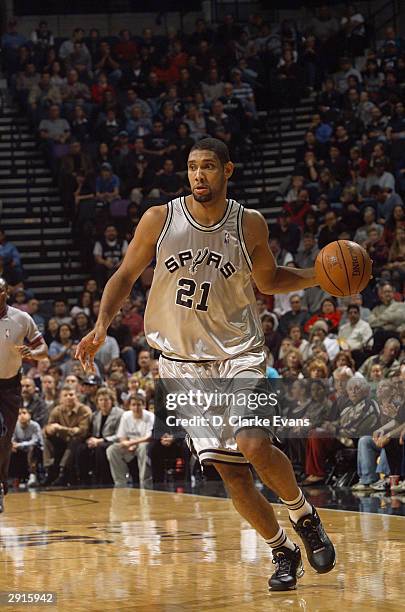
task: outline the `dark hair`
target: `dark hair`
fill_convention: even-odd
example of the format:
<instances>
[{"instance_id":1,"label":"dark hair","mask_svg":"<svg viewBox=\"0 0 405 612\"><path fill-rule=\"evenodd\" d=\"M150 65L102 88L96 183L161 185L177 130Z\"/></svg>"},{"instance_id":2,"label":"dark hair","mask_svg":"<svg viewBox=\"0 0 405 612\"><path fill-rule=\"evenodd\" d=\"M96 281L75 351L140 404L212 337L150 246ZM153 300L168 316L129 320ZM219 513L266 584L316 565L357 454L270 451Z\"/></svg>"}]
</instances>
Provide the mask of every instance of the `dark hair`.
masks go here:
<instances>
[{"instance_id":1,"label":"dark hair","mask_svg":"<svg viewBox=\"0 0 405 612\"><path fill-rule=\"evenodd\" d=\"M356 309L358 313L360 313L360 309L359 305L355 303L350 303L347 308L347 312L352 309Z\"/></svg>"},{"instance_id":2,"label":"dark hair","mask_svg":"<svg viewBox=\"0 0 405 612\"><path fill-rule=\"evenodd\" d=\"M214 138L205 138L196 142L191 148L190 153L196 150L208 150L214 152L217 157L222 165L223 166L230 161L229 149L225 143L218 139Z\"/></svg>"}]
</instances>

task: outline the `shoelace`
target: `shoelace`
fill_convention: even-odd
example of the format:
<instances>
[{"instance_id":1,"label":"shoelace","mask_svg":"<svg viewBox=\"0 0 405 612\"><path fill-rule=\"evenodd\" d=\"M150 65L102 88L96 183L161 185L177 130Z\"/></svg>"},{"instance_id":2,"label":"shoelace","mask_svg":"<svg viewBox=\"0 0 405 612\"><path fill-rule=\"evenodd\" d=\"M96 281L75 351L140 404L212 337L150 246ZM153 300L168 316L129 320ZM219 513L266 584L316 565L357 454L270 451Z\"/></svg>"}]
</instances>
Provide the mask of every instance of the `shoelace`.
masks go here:
<instances>
[{"instance_id":1,"label":"shoelace","mask_svg":"<svg viewBox=\"0 0 405 612\"><path fill-rule=\"evenodd\" d=\"M276 565L276 569L278 573L283 574L290 574L291 568L291 564L292 560L287 558L287 556L283 553L278 553L275 558L272 559L272 563Z\"/></svg>"},{"instance_id":2,"label":"shoelace","mask_svg":"<svg viewBox=\"0 0 405 612\"><path fill-rule=\"evenodd\" d=\"M312 520L308 519L302 524L301 530L304 535L308 541L310 546L313 551L324 548L324 543L322 539L323 534L323 530L321 525L316 525Z\"/></svg>"}]
</instances>

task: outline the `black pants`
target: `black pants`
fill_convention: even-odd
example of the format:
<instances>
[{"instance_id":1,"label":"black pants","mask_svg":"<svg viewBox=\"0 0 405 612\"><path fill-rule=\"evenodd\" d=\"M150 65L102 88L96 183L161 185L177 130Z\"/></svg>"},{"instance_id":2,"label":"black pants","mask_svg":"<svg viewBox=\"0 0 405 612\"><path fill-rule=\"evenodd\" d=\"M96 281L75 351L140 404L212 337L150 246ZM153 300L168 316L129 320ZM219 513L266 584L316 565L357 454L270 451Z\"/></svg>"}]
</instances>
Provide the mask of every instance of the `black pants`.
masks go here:
<instances>
[{"instance_id":1,"label":"black pants","mask_svg":"<svg viewBox=\"0 0 405 612\"><path fill-rule=\"evenodd\" d=\"M397 475L401 476L402 472L404 452L404 446L399 444L399 438L392 438L388 444L384 447L390 469L390 473L393 475Z\"/></svg>"},{"instance_id":2,"label":"black pants","mask_svg":"<svg viewBox=\"0 0 405 612\"><path fill-rule=\"evenodd\" d=\"M11 456L9 470L9 476L13 478L23 479L27 478L30 473L37 474L37 469L38 463L42 461L42 449L38 446L32 446L27 449L19 449L15 452L11 452Z\"/></svg>"},{"instance_id":3,"label":"black pants","mask_svg":"<svg viewBox=\"0 0 405 612\"><path fill-rule=\"evenodd\" d=\"M86 484L92 482L95 484L104 484L106 485L113 484L113 481L106 453L108 447L111 443L103 442L99 447L89 449L85 441L76 446L74 460L76 472L81 483ZM90 479L89 472L93 471L93 479Z\"/></svg>"},{"instance_id":4,"label":"black pants","mask_svg":"<svg viewBox=\"0 0 405 612\"><path fill-rule=\"evenodd\" d=\"M7 490L7 480L11 451L11 442L18 416L18 412L21 405L21 396L20 373L11 379L0 379L0 434L0 480L3 484L6 493Z\"/></svg>"},{"instance_id":5,"label":"black pants","mask_svg":"<svg viewBox=\"0 0 405 612\"><path fill-rule=\"evenodd\" d=\"M74 459L77 447L81 444L82 440L74 438L72 439L62 438L57 435L45 435L44 440L44 466L47 468L52 470L56 475L59 470L63 468L70 483L76 485L77 477L74 467Z\"/></svg>"},{"instance_id":6,"label":"black pants","mask_svg":"<svg viewBox=\"0 0 405 612\"><path fill-rule=\"evenodd\" d=\"M184 474L182 474L182 479L186 480L190 480L190 470L189 466L190 462L190 452L187 446L183 440L177 440L170 446L165 446L161 444L160 440L155 439L150 442L148 451L151 461L152 478L154 483L163 483L165 480L166 471L168 467L173 467L177 458L182 458L185 466Z\"/></svg>"}]
</instances>

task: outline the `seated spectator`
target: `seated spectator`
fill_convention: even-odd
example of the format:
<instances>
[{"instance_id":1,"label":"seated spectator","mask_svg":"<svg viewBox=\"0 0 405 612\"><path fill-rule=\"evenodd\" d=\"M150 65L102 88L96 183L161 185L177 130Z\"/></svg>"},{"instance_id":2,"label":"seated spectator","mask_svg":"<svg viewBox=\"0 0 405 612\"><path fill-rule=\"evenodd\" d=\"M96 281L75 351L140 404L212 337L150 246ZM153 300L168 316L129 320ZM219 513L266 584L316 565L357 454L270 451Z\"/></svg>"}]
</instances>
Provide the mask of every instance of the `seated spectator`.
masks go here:
<instances>
[{"instance_id":1,"label":"seated spectator","mask_svg":"<svg viewBox=\"0 0 405 612\"><path fill-rule=\"evenodd\" d=\"M64 486L70 482L74 483L77 479L73 462L75 447L87 437L90 425L91 409L80 403L75 390L67 385L62 388L60 396L60 403L51 413L47 424L44 429L44 467L48 470L45 485Z\"/></svg>"},{"instance_id":2,"label":"seated spectator","mask_svg":"<svg viewBox=\"0 0 405 612\"><path fill-rule=\"evenodd\" d=\"M103 387L98 389L95 396L96 410L92 415L90 426L90 435L86 440L81 442L75 449L76 454L75 458L76 470L78 474L80 483L85 484L99 484L106 485L113 484L113 482L107 457L107 450L109 446L117 441L117 433L123 411L124 410L116 405L116 397L114 392L107 388Z\"/></svg>"},{"instance_id":3,"label":"seated spectator","mask_svg":"<svg viewBox=\"0 0 405 612\"><path fill-rule=\"evenodd\" d=\"M285 210L280 213L278 219L278 223L272 228L271 235L279 238L281 247L286 250L294 254L296 253L301 239L301 234L299 226L291 221L292 218L291 213Z\"/></svg>"},{"instance_id":4,"label":"seated spectator","mask_svg":"<svg viewBox=\"0 0 405 612\"><path fill-rule=\"evenodd\" d=\"M43 439L40 425L32 419L30 411L26 407L21 407L18 414L18 418L12 440L11 454L9 470L9 476L17 479L22 482L27 480L27 487L35 487L39 484L37 471L38 463L42 463Z\"/></svg>"},{"instance_id":5,"label":"seated spectator","mask_svg":"<svg viewBox=\"0 0 405 612\"><path fill-rule=\"evenodd\" d=\"M284 266L288 265L289 263L293 262L293 257L291 253L282 248L281 249L280 239L276 237L271 237L269 241L270 250L271 250L277 263L277 265Z\"/></svg>"},{"instance_id":6,"label":"seated spectator","mask_svg":"<svg viewBox=\"0 0 405 612\"><path fill-rule=\"evenodd\" d=\"M405 210L403 206L397 203L393 208L390 214L386 219L383 230L384 230L384 238L387 244L392 244L393 239L394 240L397 228L401 227L405 227Z\"/></svg>"},{"instance_id":7,"label":"seated spectator","mask_svg":"<svg viewBox=\"0 0 405 612\"><path fill-rule=\"evenodd\" d=\"M49 357L52 364L60 366L70 360L73 356L73 330L70 324L64 323L59 326L59 328L55 340L50 343L49 350Z\"/></svg>"},{"instance_id":8,"label":"seated spectator","mask_svg":"<svg viewBox=\"0 0 405 612\"><path fill-rule=\"evenodd\" d=\"M42 428L48 421L48 409L44 399L40 395L33 379L28 377L23 377L21 381L21 386L22 406L28 410L33 420Z\"/></svg>"},{"instance_id":9,"label":"seated spectator","mask_svg":"<svg viewBox=\"0 0 405 612\"><path fill-rule=\"evenodd\" d=\"M360 308L358 304L350 304L347 308L347 312L348 322L340 325L338 333L338 339L340 347L344 350L356 351L363 353L373 336L372 330L369 324L360 318Z\"/></svg>"},{"instance_id":10,"label":"seated spectator","mask_svg":"<svg viewBox=\"0 0 405 612\"><path fill-rule=\"evenodd\" d=\"M101 41L98 52L95 57L94 68L97 75L101 72L107 74L109 81L113 84L118 83L122 76L122 72L118 61L116 61L115 55L112 51L109 43L105 41Z\"/></svg>"},{"instance_id":11,"label":"seated spectator","mask_svg":"<svg viewBox=\"0 0 405 612\"><path fill-rule=\"evenodd\" d=\"M336 212L332 210L328 210L325 215L325 224L320 231L318 239L318 246L320 250L325 246L331 242L338 240L340 235L346 228L338 219Z\"/></svg>"},{"instance_id":12,"label":"seated spectator","mask_svg":"<svg viewBox=\"0 0 405 612\"><path fill-rule=\"evenodd\" d=\"M285 367L280 370L280 374L282 378L291 380L296 379L304 379L303 369L303 365L304 361L302 354L297 348L291 347L285 355L284 359Z\"/></svg>"},{"instance_id":13,"label":"seated spectator","mask_svg":"<svg viewBox=\"0 0 405 612\"><path fill-rule=\"evenodd\" d=\"M383 380L378 383L377 390L377 399L380 409L380 414L379 427L370 435L365 435L361 436L358 443L357 466L357 472L359 477L359 481L351 490L362 491L372 488L371 485L376 485L379 481L377 471L386 475L390 475L390 466L387 460L386 452L384 448L383 439L386 425L392 422L393 416L391 408L394 407L394 419L398 412L394 404L394 400L397 388L397 384L393 381ZM379 463L377 469L377 458L380 457ZM398 421L395 425L399 425Z\"/></svg>"},{"instance_id":14,"label":"seated spectator","mask_svg":"<svg viewBox=\"0 0 405 612\"><path fill-rule=\"evenodd\" d=\"M302 297L299 292L295 292L290 295L289 301L291 309L281 316L279 324L280 329L279 330L282 336L286 336L288 332L292 325L297 325L302 327L310 316L307 310L303 308L302 303Z\"/></svg>"},{"instance_id":15,"label":"seated spectator","mask_svg":"<svg viewBox=\"0 0 405 612\"><path fill-rule=\"evenodd\" d=\"M145 115L145 113L140 104L134 104L131 109L130 116L126 124L126 130L128 134L131 139L142 138L148 135L152 132L152 123L149 117Z\"/></svg>"},{"instance_id":16,"label":"seated spectator","mask_svg":"<svg viewBox=\"0 0 405 612\"><path fill-rule=\"evenodd\" d=\"M139 384L141 390L147 393L153 385L152 362L150 351L148 348L146 348L139 351L138 356L138 364L139 368L132 376L133 380L138 380Z\"/></svg>"},{"instance_id":17,"label":"seated spectator","mask_svg":"<svg viewBox=\"0 0 405 612\"><path fill-rule=\"evenodd\" d=\"M394 300L394 294L392 286L388 283L382 285L379 290L379 297L381 304L376 306L372 310L369 317L368 322L373 330L383 330L386 332L400 332L405 326L405 303Z\"/></svg>"},{"instance_id":18,"label":"seated spectator","mask_svg":"<svg viewBox=\"0 0 405 612\"><path fill-rule=\"evenodd\" d=\"M303 333L301 325L291 324L288 331L288 337L292 340L294 348L296 348L300 353L302 357L302 361L305 362L309 358L310 354L309 355L310 343L303 337Z\"/></svg>"},{"instance_id":19,"label":"seated spectator","mask_svg":"<svg viewBox=\"0 0 405 612\"><path fill-rule=\"evenodd\" d=\"M295 261L298 267L303 268L313 267L315 263L316 258L320 249L317 246L314 234L311 232L306 231L303 235L297 251L294 256L295 257Z\"/></svg>"},{"instance_id":20,"label":"seated spectator","mask_svg":"<svg viewBox=\"0 0 405 612\"><path fill-rule=\"evenodd\" d=\"M388 257L388 262L383 267L384 270L388 270L391 276L391 280L398 290L402 295L405 278L405 227L399 226L396 230L395 238L394 239L389 250Z\"/></svg>"},{"instance_id":21,"label":"seated spectator","mask_svg":"<svg viewBox=\"0 0 405 612\"><path fill-rule=\"evenodd\" d=\"M162 170L157 173L157 182L156 184L159 190L162 201L169 201L178 197L184 192L184 188L183 181L175 171L172 159L168 158L164 160Z\"/></svg>"},{"instance_id":22,"label":"seated spectator","mask_svg":"<svg viewBox=\"0 0 405 612\"><path fill-rule=\"evenodd\" d=\"M207 130L210 135L223 141L228 144L230 144L234 133L234 127L232 119L224 112L222 103L218 98L211 103L211 113L208 118L207 126Z\"/></svg>"},{"instance_id":23,"label":"seated spectator","mask_svg":"<svg viewBox=\"0 0 405 612\"><path fill-rule=\"evenodd\" d=\"M12 290L21 283L22 283L24 275L22 267L20 254L16 246L7 240L7 237L4 229L0 227L0 274L2 278L4 278Z\"/></svg>"},{"instance_id":24,"label":"seated spectator","mask_svg":"<svg viewBox=\"0 0 405 612\"><path fill-rule=\"evenodd\" d=\"M345 56L340 58L340 69L335 75L335 81L337 89L341 94L345 94L349 87L348 84L348 78L351 76L355 76L360 84L362 81L362 75L357 69L353 67L352 63L349 58L350 57Z\"/></svg>"},{"instance_id":25,"label":"seated spectator","mask_svg":"<svg viewBox=\"0 0 405 612\"><path fill-rule=\"evenodd\" d=\"M380 238L381 238L384 230L383 226L376 222L377 220L376 209L372 206L367 206L362 210L362 215L364 224L357 229L353 239L354 241L363 246L368 240L368 232L369 228L376 229Z\"/></svg>"},{"instance_id":26,"label":"seated spectator","mask_svg":"<svg viewBox=\"0 0 405 612\"><path fill-rule=\"evenodd\" d=\"M385 378L390 378L398 376L400 364L398 358L401 346L399 340L396 338L389 338L385 343L382 351L378 354L370 357L360 366L359 371L365 378L370 379L371 369L374 364L380 364Z\"/></svg>"},{"instance_id":27,"label":"seated spectator","mask_svg":"<svg viewBox=\"0 0 405 612\"><path fill-rule=\"evenodd\" d=\"M117 116L117 111L113 108L107 108L103 119L99 123L96 132L97 141L104 142L109 146L113 145L118 139L118 135L122 129L122 125L120 120ZM109 93L107 92L104 96L105 96Z\"/></svg>"},{"instance_id":28,"label":"seated spectator","mask_svg":"<svg viewBox=\"0 0 405 612\"><path fill-rule=\"evenodd\" d=\"M189 104L186 109L186 113L183 119L184 123L188 126L189 130L190 137L195 141L200 139L207 135L207 125L206 120L203 113L199 110L195 104Z\"/></svg>"},{"instance_id":29,"label":"seated spectator","mask_svg":"<svg viewBox=\"0 0 405 612\"><path fill-rule=\"evenodd\" d=\"M284 210L289 213L291 219L291 223L295 224L302 228L303 227L304 219L305 215L312 210L310 202L309 193L307 189L301 189L298 195L297 200L288 202L284 205Z\"/></svg>"},{"instance_id":30,"label":"seated spectator","mask_svg":"<svg viewBox=\"0 0 405 612\"><path fill-rule=\"evenodd\" d=\"M337 331L341 317L341 312L337 309L336 304L333 298L326 298L322 301L320 311L316 313L309 318L305 324L304 331L308 333L316 321L324 319L328 321L330 325L330 331L334 332Z\"/></svg>"},{"instance_id":31,"label":"seated spectator","mask_svg":"<svg viewBox=\"0 0 405 612\"><path fill-rule=\"evenodd\" d=\"M43 425L45 425L48 419L48 416L52 410L56 407L58 398L58 392L55 381L54 377L47 373L40 378L41 385L41 394L40 396L44 403L46 407L46 420L44 420Z\"/></svg>"},{"instance_id":32,"label":"seated spectator","mask_svg":"<svg viewBox=\"0 0 405 612\"><path fill-rule=\"evenodd\" d=\"M346 446L353 446L352 438L356 438L373 430L379 421L380 415L380 410L376 401L369 398L369 390L368 383L363 379L353 377L347 382L346 390L350 403L344 408L336 420L323 423L320 428L312 431L307 441L306 456L306 470L307 477L302 484L306 486L324 483L326 475L326 459L335 453L337 449Z\"/></svg>"},{"instance_id":33,"label":"seated spectator","mask_svg":"<svg viewBox=\"0 0 405 612\"><path fill-rule=\"evenodd\" d=\"M208 77L207 81L202 83L202 91L205 99L207 103L211 104L214 100L222 97L225 93L225 83L219 79L218 70L215 68L209 71Z\"/></svg>"},{"instance_id":34,"label":"seated spectator","mask_svg":"<svg viewBox=\"0 0 405 612\"><path fill-rule=\"evenodd\" d=\"M309 336L310 345L308 352L310 357L314 357L318 356L318 349L320 349L320 354L325 353L325 357L326 361L335 359L339 352L339 345L334 334L330 333L329 329L328 320L319 319L314 322L310 329Z\"/></svg>"},{"instance_id":35,"label":"seated spectator","mask_svg":"<svg viewBox=\"0 0 405 612\"><path fill-rule=\"evenodd\" d=\"M119 239L117 230L114 225L108 225L104 232L104 237L95 243L93 253L96 265L95 270L95 276L99 289L102 289L108 279L113 273L116 268L120 265L128 247L127 241Z\"/></svg>"},{"instance_id":36,"label":"seated spectator","mask_svg":"<svg viewBox=\"0 0 405 612\"><path fill-rule=\"evenodd\" d=\"M122 414L117 433L118 441L110 445L107 449L107 456L115 487L125 487L127 483L128 464L136 459L138 464L140 485L142 487L147 487L150 483L150 470L148 454L148 443L151 439L154 422L155 418L153 413L149 412L145 409L145 397L144 393L139 392L130 398L129 406L129 410Z\"/></svg>"}]
</instances>

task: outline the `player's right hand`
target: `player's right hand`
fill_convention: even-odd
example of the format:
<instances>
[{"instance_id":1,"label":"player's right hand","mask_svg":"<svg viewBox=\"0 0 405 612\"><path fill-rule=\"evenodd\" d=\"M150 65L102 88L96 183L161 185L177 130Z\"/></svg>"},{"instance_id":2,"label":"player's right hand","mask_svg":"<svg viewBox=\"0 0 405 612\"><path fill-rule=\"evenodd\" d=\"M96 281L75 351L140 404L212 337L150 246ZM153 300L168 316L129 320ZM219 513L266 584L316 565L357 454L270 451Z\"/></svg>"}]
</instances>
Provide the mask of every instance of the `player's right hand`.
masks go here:
<instances>
[{"instance_id":1,"label":"player's right hand","mask_svg":"<svg viewBox=\"0 0 405 612\"><path fill-rule=\"evenodd\" d=\"M79 360L83 368L86 373L95 373L94 357L105 341L107 335L105 330L100 330L99 328L95 328L85 336L80 342L76 349L75 358Z\"/></svg>"}]
</instances>

